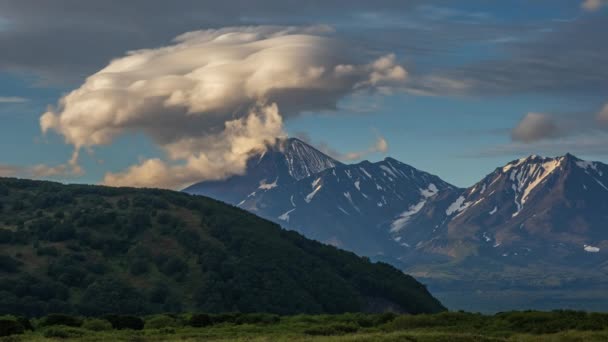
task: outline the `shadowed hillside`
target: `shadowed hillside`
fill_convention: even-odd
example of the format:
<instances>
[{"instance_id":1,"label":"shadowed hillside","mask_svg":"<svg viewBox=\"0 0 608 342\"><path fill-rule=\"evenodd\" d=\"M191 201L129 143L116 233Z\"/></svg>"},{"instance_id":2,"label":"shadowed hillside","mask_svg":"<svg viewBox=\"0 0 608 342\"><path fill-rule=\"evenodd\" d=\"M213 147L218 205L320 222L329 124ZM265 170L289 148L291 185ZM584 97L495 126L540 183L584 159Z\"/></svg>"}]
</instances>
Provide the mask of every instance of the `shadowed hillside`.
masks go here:
<instances>
[{"instance_id":1,"label":"shadowed hillside","mask_svg":"<svg viewBox=\"0 0 608 342\"><path fill-rule=\"evenodd\" d=\"M295 232L283 230L277 225L241 210L211 199L177 192L149 189L115 188L0 178L0 313L22 314L32 316L55 312L77 313L91 315L110 313L134 314L173 311L305 313L330 313L391 310L412 313L437 312L445 309L419 282L385 263L372 264L367 259L307 239Z\"/></svg>"}]
</instances>

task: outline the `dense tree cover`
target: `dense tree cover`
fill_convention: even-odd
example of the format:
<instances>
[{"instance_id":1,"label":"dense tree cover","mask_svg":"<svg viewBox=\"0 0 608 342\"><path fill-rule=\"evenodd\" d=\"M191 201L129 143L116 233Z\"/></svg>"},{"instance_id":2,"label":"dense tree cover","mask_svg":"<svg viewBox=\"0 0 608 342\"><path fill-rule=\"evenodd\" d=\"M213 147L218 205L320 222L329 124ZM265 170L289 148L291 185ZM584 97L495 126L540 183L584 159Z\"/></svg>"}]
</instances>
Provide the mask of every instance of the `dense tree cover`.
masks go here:
<instances>
[{"instance_id":1,"label":"dense tree cover","mask_svg":"<svg viewBox=\"0 0 608 342\"><path fill-rule=\"evenodd\" d=\"M371 302L382 302L404 312L415 313L437 312L445 309L419 282L386 264L373 264L369 260L308 239L239 209L208 198L155 189L116 188L0 178L0 313L39 316L51 313L64 313L97 316L108 314L134 315L147 313L192 311L207 312L268 312L280 314L303 313L336 313L368 310Z\"/></svg>"}]
</instances>

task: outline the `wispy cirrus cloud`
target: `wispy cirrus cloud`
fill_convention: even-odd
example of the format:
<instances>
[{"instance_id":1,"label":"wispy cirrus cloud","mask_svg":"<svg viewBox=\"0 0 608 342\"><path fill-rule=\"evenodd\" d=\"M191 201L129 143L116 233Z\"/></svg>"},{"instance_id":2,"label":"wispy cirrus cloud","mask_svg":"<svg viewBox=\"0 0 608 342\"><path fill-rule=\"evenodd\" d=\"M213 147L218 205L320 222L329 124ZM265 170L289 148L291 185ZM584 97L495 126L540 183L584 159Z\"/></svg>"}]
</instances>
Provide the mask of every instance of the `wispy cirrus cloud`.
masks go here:
<instances>
[{"instance_id":1,"label":"wispy cirrus cloud","mask_svg":"<svg viewBox=\"0 0 608 342\"><path fill-rule=\"evenodd\" d=\"M12 103L10 104L19 103L24 103L29 102L29 99L21 97L13 96L0 96L0 104L5 103Z\"/></svg>"}]
</instances>

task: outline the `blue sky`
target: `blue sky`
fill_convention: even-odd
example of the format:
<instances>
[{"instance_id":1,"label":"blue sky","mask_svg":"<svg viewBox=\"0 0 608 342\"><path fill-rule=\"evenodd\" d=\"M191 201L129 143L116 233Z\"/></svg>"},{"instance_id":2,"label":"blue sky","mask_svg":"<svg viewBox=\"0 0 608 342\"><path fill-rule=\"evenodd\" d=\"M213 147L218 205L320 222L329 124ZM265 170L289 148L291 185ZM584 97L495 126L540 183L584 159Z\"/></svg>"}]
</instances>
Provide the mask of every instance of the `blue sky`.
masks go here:
<instances>
[{"instance_id":1,"label":"blue sky","mask_svg":"<svg viewBox=\"0 0 608 342\"><path fill-rule=\"evenodd\" d=\"M604 34L608 29L608 8L604 1L379 1L315 1L305 4L276 1L245 2L179 1L168 3L157 1L133 1L126 5L118 1L77 3L69 0L45 3L9 0L0 4L0 154L0 173L4 175L45 178L68 182L101 183L107 172L120 172L141 161L152 158L166 159L166 150L144 130L133 129L114 138L111 142L83 149L77 161L83 172L70 172L68 164L74 148L59 131L42 134L39 121L48 106L56 106L61 97L82 85L85 79L130 50L168 46L174 37L189 31L247 25L329 25L336 31L331 36L358 52L352 59L366 63L387 53L395 54L397 63L408 72L404 85L390 92L350 92L339 98L337 109L310 110L285 118L284 130L292 136L306 135L312 143L344 154L355 151L367 151L379 136L388 141L389 151L366 153L363 158L377 161L388 155L426 171L433 173L458 186L469 186L500 165L527 154L560 155L570 152L580 157L608 162L608 109L601 113L608 101L608 49ZM35 165L45 165L51 172L32 172ZM539 113L540 122L532 120L528 113Z\"/></svg>"}]
</instances>

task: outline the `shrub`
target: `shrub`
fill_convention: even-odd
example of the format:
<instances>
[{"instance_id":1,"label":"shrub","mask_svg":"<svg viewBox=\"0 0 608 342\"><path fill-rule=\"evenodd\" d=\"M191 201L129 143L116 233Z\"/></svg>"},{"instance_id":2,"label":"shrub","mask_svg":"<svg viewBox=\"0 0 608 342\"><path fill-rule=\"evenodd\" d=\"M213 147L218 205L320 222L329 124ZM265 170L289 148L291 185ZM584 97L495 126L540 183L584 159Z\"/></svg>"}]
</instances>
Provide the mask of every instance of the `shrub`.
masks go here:
<instances>
[{"instance_id":1,"label":"shrub","mask_svg":"<svg viewBox=\"0 0 608 342\"><path fill-rule=\"evenodd\" d=\"M44 327L49 326L57 326L59 325L73 327L80 327L83 322L80 318L65 314L49 314L40 321L40 326Z\"/></svg>"},{"instance_id":2,"label":"shrub","mask_svg":"<svg viewBox=\"0 0 608 342\"><path fill-rule=\"evenodd\" d=\"M114 329L122 330L123 329L142 330L144 327L144 321L140 318L135 316L125 315L108 315L103 318L109 321Z\"/></svg>"},{"instance_id":3,"label":"shrub","mask_svg":"<svg viewBox=\"0 0 608 342\"><path fill-rule=\"evenodd\" d=\"M0 272L4 271L5 272L9 273L13 273L17 271L18 269L22 264L21 262L9 256L5 255L0 255Z\"/></svg>"},{"instance_id":4,"label":"shrub","mask_svg":"<svg viewBox=\"0 0 608 342\"><path fill-rule=\"evenodd\" d=\"M73 327L65 326L52 326L45 329L43 335L48 338L78 338L84 336L87 332L82 329Z\"/></svg>"},{"instance_id":5,"label":"shrub","mask_svg":"<svg viewBox=\"0 0 608 342\"><path fill-rule=\"evenodd\" d=\"M38 256L58 256L59 254L59 252L57 248L53 246L49 246L47 247L39 247L36 252Z\"/></svg>"},{"instance_id":6,"label":"shrub","mask_svg":"<svg viewBox=\"0 0 608 342\"><path fill-rule=\"evenodd\" d=\"M350 333L354 333L358 331L358 327L353 324L337 323L332 325L313 327L315 328L309 328L303 332L308 335L319 336L343 335Z\"/></svg>"},{"instance_id":7,"label":"shrub","mask_svg":"<svg viewBox=\"0 0 608 342\"><path fill-rule=\"evenodd\" d=\"M228 323L236 323L240 316L244 314L236 312L235 312L231 313L222 313L214 315L211 316L211 317L213 324Z\"/></svg>"},{"instance_id":8,"label":"shrub","mask_svg":"<svg viewBox=\"0 0 608 342\"><path fill-rule=\"evenodd\" d=\"M21 316L20 316L16 318L17 322L26 330L28 330L33 331L34 329L29 319L25 317Z\"/></svg>"},{"instance_id":9,"label":"shrub","mask_svg":"<svg viewBox=\"0 0 608 342\"><path fill-rule=\"evenodd\" d=\"M9 316L0 317L0 336L8 336L16 334L22 334L25 330L23 326L14 318Z\"/></svg>"},{"instance_id":10,"label":"shrub","mask_svg":"<svg viewBox=\"0 0 608 342\"><path fill-rule=\"evenodd\" d=\"M213 324L215 320L212 320L211 316L207 314L193 314L190 319L188 323L188 325L192 326L193 327L204 327L209 326Z\"/></svg>"},{"instance_id":11,"label":"shrub","mask_svg":"<svg viewBox=\"0 0 608 342\"><path fill-rule=\"evenodd\" d=\"M93 331L101 331L112 330L112 324L108 321L103 319L91 318L93 319L88 319L83 323L82 327L85 329Z\"/></svg>"},{"instance_id":12,"label":"shrub","mask_svg":"<svg viewBox=\"0 0 608 342\"><path fill-rule=\"evenodd\" d=\"M169 328L178 327L179 325L178 321L174 318L170 316L166 315L158 315L148 318L145 322L145 329L154 329Z\"/></svg>"},{"instance_id":13,"label":"shrub","mask_svg":"<svg viewBox=\"0 0 608 342\"><path fill-rule=\"evenodd\" d=\"M280 321L280 317L278 315L263 313L253 313L249 314L244 314L239 316L236 320L236 324L265 324L265 325L278 323Z\"/></svg>"}]
</instances>

